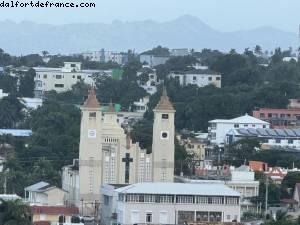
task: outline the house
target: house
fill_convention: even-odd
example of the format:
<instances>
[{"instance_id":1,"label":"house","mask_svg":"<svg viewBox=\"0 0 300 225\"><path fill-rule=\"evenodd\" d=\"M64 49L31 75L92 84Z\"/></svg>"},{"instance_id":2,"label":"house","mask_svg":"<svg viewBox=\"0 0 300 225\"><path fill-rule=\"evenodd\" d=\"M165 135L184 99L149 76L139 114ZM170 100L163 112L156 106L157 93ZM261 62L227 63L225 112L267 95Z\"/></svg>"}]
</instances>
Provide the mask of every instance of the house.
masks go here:
<instances>
[{"instance_id":1,"label":"house","mask_svg":"<svg viewBox=\"0 0 300 225\"><path fill-rule=\"evenodd\" d=\"M187 143L185 145L186 150L189 155L193 156L193 159L201 160L205 160L206 152L205 152L208 145L208 144L207 140L198 138L189 138L187 141Z\"/></svg>"},{"instance_id":2,"label":"house","mask_svg":"<svg viewBox=\"0 0 300 225\"><path fill-rule=\"evenodd\" d=\"M232 119L217 119L209 121L208 134L208 138L211 144L214 144L220 146L218 147L223 147L226 143L227 137L227 133L231 130L235 128L265 128L269 128L270 124L267 122L258 119L247 114L246 115Z\"/></svg>"},{"instance_id":3,"label":"house","mask_svg":"<svg viewBox=\"0 0 300 225\"><path fill-rule=\"evenodd\" d=\"M43 96L44 92L47 92L53 90L57 92L63 92L67 91L71 89L73 85L80 81L90 85L94 85L94 76L110 75L112 71L96 70L83 70L81 67L81 62L64 62L64 66L61 68L33 67L36 72L36 75L34 79L35 81L35 97L39 97Z\"/></svg>"},{"instance_id":4,"label":"house","mask_svg":"<svg viewBox=\"0 0 300 225\"><path fill-rule=\"evenodd\" d=\"M124 64L126 64L128 61L128 55L127 53L123 53L111 51L106 51L103 49L99 50L101 51L93 51L85 52L78 55L84 56L83 57L83 58L90 61L97 62L106 63L110 61L121 65Z\"/></svg>"},{"instance_id":5,"label":"house","mask_svg":"<svg viewBox=\"0 0 300 225\"><path fill-rule=\"evenodd\" d=\"M77 207L71 206L70 207L66 206L40 206L34 205L36 206L31 206L32 219L33 225L42 225L47 224L45 225L58 224L65 224L63 223L59 223L60 220L65 220L66 224L71 225L71 217L79 214L79 210Z\"/></svg>"},{"instance_id":6,"label":"house","mask_svg":"<svg viewBox=\"0 0 300 225\"><path fill-rule=\"evenodd\" d=\"M247 138L255 138L259 140L261 145L261 148L266 150L271 149L291 150L290 151L296 150L300 150L300 129L279 129L257 128L237 128L229 131L226 136L227 136L226 143L231 144L239 140Z\"/></svg>"},{"instance_id":7,"label":"house","mask_svg":"<svg viewBox=\"0 0 300 225\"><path fill-rule=\"evenodd\" d=\"M300 127L300 109L295 108L283 109L263 108L258 108L260 109L255 109L252 113L255 118L268 122L272 128L295 128Z\"/></svg>"},{"instance_id":8,"label":"house","mask_svg":"<svg viewBox=\"0 0 300 225\"><path fill-rule=\"evenodd\" d=\"M62 170L62 189L67 192L66 195L66 204L69 205L74 205L80 201L79 196L79 159L74 159L72 165L68 165L63 167Z\"/></svg>"},{"instance_id":9,"label":"house","mask_svg":"<svg viewBox=\"0 0 300 225\"><path fill-rule=\"evenodd\" d=\"M146 112L148 108L147 106L149 102L149 96L146 96L142 98L138 101L133 102L133 111L135 112L144 113Z\"/></svg>"},{"instance_id":10,"label":"house","mask_svg":"<svg viewBox=\"0 0 300 225\"><path fill-rule=\"evenodd\" d=\"M291 109L300 109L300 99L289 99L289 101L288 108Z\"/></svg>"},{"instance_id":11,"label":"house","mask_svg":"<svg viewBox=\"0 0 300 225\"><path fill-rule=\"evenodd\" d=\"M34 109L34 110L41 106L42 106L43 102L44 101L40 98L31 98L23 97L18 99L24 104L27 109Z\"/></svg>"},{"instance_id":12,"label":"house","mask_svg":"<svg viewBox=\"0 0 300 225\"><path fill-rule=\"evenodd\" d=\"M178 72L171 72L168 76L169 78L173 78L177 80L182 86L190 85L197 85L198 87L202 87L210 85L214 85L216 87L221 88L221 74L215 72L208 69L203 70L201 69L194 69L194 70Z\"/></svg>"},{"instance_id":13,"label":"house","mask_svg":"<svg viewBox=\"0 0 300 225\"><path fill-rule=\"evenodd\" d=\"M140 57L140 61L142 64L146 64L150 66L152 68L158 65L165 64L166 62L170 57L168 56L158 56L146 54L141 54Z\"/></svg>"},{"instance_id":14,"label":"house","mask_svg":"<svg viewBox=\"0 0 300 225\"><path fill-rule=\"evenodd\" d=\"M140 78L142 74L146 74L148 75L148 79L146 82L142 82L140 79L138 82L139 86L143 88L148 94L152 95L156 93L157 91L157 85L160 84L160 80L159 80L155 69L151 69L147 67L143 66L143 68L139 71L137 73L137 77Z\"/></svg>"},{"instance_id":15,"label":"house","mask_svg":"<svg viewBox=\"0 0 300 225\"><path fill-rule=\"evenodd\" d=\"M0 88L0 99L1 99L8 96L9 94L8 93L4 93L2 88L1 90Z\"/></svg>"},{"instance_id":16,"label":"house","mask_svg":"<svg viewBox=\"0 0 300 225\"><path fill-rule=\"evenodd\" d=\"M265 175L271 179L275 184L281 185L281 183L285 176L287 175L288 171L288 170L278 167L270 167L268 168L269 170L265 172Z\"/></svg>"},{"instance_id":17,"label":"house","mask_svg":"<svg viewBox=\"0 0 300 225\"><path fill-rule=\"evenodd\" d=\"M208 222L225 222L240 221L240 193L237 192L223 184L187 183L138 183L115 189L113 188L107 188L107 186L102 186L101 191L105 212L102 211L101 215L108 215L107 218L110 218L109 225L114 223L123 224L142 224L146 223L159 224L176 224ZM110 201L114 201L112 204Z\"/></svg>"},{"instance_id":18,"label":"house","mask_svg":"<svg viewBox=\"0 0 300 225\"><path fill-rule=\"evenodd\" d=\"M268 170L268 164L264 162L258 161L249 161L249 165L250 169L251 170L255 172L264 172Z\"/></svg>"},{"instance_id":19,"label":"house","mask_svg":"<svg viewBox=\"0 0 300 225\"><path fill-rule=\"evenodd\" d=\"M63 190L57 187L53 186L46 182L42 181L27 187L26 186L24 190L25 194L25 201L29 203L30 205L47 206L55 206L64 205L65 203L66 191Z\"/></svg>"}]
</instances>

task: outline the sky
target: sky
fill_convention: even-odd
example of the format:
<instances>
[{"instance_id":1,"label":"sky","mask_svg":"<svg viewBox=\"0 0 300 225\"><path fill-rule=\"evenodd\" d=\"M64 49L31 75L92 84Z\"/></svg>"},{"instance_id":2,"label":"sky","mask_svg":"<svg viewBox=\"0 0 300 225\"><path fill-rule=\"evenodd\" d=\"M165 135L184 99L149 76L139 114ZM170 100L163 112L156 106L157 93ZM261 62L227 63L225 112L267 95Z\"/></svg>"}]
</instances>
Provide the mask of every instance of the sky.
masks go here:
<instances>
[{"instance_id":1,"label":"sky","mask_svg":"<svg viewBox=\"0 0 300 225\"><path fill-rule=\"evenodd\" d=\"M183 15L191 15L200 18L203 22L216 29L222 31L232 31L246 29L250 29L262 26L271 26L288 31L297 32L300 21L300 0L49 0L53 2L56 1L60 2L75 1L87 2L92 1L96 3L96 8L49 9L35 8L0 8L0 21L5 20L11 20L16 22L27 21L32 21L40 23L57 24L63 24L83 22L110 23L116 20L127 22L145 20L152 20L162 22L172 20ZM31 0L17 0L21 2L27 2ZM3 0L8 2L11 0Z\"/></svg>"}]
</instances>

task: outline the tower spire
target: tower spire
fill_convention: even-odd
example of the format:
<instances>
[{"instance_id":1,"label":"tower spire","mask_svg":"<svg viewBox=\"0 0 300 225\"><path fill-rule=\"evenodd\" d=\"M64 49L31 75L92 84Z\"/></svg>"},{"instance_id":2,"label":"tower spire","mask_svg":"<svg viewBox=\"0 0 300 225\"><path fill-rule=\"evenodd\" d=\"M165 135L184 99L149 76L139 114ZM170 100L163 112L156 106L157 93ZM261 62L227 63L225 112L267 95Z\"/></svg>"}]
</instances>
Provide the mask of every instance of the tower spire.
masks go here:
<instances>
[{"instance_id":1,"label":"tower spire","mask_svg":"<svg viewBox=\"0 0 300 225\"><path fill-rule=\"evenodd\" d=\"M154 110L172 110L173 112L174 108L168 97L166 87L164 86L163 88L162 95L159 102L158 103Z\"/></svg>"},{"instance_id":2,"label":"tower spire","mask_svg":"<svg viewBox=\"0 0 300 225\"><path fill-rule=\"evenodd\" d=\"M112 98L110 98L110 102L108 107L108 111L106 112L115 112L115 110L112 102Z\"/></svg>"},{"instance_id":3,"label":"tower spire","mask_svg":"<svg viewBox=\"0 0 300 225\"><path fill-rule=\"evenodd\" d=\"M98 102L95 91L95 89L93 86L89 91L88 97L85 101L83 105L84 107L89 108L99 108L100 106L99 100Z\"/></svg>"}]
</instances>

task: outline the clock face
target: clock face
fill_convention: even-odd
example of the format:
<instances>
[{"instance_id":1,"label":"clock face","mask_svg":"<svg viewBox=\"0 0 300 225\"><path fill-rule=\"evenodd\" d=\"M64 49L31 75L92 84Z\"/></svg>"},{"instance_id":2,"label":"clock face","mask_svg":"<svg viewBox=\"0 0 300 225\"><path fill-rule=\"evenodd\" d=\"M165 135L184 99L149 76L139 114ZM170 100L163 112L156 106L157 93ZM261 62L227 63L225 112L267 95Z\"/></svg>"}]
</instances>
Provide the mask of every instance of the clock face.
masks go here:
<instances>
[{"instance_id":1,"label":"clock face","mask_svg":"<svg viewBox=\"0 0 300 225\"><path fill-rule=\"evenodd\" d=\"M161 139L168 139L169 137L169 132L167 131L162 131L161 134Z\"/></svg>"},{"instance_id":2,"label":"clock face","mask_svg":"<svg viewBox=\"0 0 300 225\"><path fill-rule=\"evenodd\" d=\"M96 138L96 130L94 129L89 129L88 132L88 138Z\"/></svg>"}]
</instances>

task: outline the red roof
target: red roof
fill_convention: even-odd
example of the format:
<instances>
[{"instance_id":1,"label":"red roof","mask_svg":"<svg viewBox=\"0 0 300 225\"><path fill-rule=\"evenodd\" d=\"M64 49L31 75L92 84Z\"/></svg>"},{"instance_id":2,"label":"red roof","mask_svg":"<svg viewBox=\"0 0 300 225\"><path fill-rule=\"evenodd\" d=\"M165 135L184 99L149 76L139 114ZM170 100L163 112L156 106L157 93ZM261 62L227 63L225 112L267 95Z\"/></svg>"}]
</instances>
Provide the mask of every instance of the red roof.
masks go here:
<instances>
[{"instance_id":1,"label":"red roof","mask_svg":"<svg viewBox=\"0 0 300 225\"><path fill-rule=\"evenodd\" d=\"M50 225L52 224L48 221L37 221L32 223L34 224L32 225Z\"/></svg>"},{"instance_id":2,"label":"red roof","mask_svg":"<svg viewBox=\"0 0 300 225\"><path fill-rule=\"evenodd\" d=\"M71 206L73 207L61 206L31 206L32 215L33 214L39 214L56 215L62 215L60 214L66 215L70 215L79 214L79 210L77 207Z\"/></svg>"}]
</instances>

